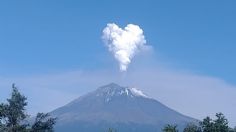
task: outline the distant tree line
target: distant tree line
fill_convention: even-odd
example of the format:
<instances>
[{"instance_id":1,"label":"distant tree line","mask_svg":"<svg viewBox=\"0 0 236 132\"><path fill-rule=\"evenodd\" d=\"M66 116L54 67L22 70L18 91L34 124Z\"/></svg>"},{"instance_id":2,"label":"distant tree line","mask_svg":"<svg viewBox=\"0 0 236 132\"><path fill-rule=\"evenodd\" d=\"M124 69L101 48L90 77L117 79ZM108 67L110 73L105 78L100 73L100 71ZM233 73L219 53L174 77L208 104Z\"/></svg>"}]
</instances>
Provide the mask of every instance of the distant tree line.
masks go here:
<instances>
[{"instance_id":1,"label":"distant tree line","mask_svg":"<svg viewBox=\"0 0 236 132\"><path fill-rule=\"evenodd\" d=\"M56 122L56 118L51 118L49 114L47 113L38 113L36 117L35 116L35 120L30 123L25 119L29 119L29 115L26 114L26 110L25 108L27 105L27 101L26 103L27 98L18 91L18 90L13 83L12 88L11 98L7 99L7 103L1 103L0 106L0 132L53 132L53 127Z\"/></svg>"},{"instance_id":2,"label":"distant tree line","mask_svg":"<svg viewBox=\"0 0 236 132\"><path fill-rule=\"evenodd\" d=\"M222 113L216 113L216 119L214 120L209 117L208 116L201 121L197 124L195 123L191 123L187 124L183 131L184 132L236 132L236 127L232 128L231 129L228 125L228 121ZM179 132L178 127L177 125L168 124L161 130L164 132ZM108 132L116 132L116 130L110 128L109 127Z\"/></svg>"},{"instance_id":3,"label":"distant tree line","mask_svg":"<svg viewBox=\"0 0 236 132\"><path fill-rule=\"evenodd\" d=\"M208 116L201 121L200 120L199 124L190 123L184 128L183 132L236 132L236 127L232 128L231 129L228 125L228 121L222 113L216 113L216 119L214 120L209 117ZM178 132L177 125L174 125L168 124L161 130L164 132Z\"/></svg>"}]
</instances>

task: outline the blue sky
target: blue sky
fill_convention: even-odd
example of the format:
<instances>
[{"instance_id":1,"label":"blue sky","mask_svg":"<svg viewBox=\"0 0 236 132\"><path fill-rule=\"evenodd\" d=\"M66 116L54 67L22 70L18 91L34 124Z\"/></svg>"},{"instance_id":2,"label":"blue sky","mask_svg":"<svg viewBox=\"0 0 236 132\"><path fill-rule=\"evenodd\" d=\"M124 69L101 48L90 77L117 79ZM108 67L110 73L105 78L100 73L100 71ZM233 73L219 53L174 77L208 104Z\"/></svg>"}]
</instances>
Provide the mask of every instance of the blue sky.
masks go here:
<instances>
[{"instance_id":1,"label":"blue sky","mask_svg":"<svg viewBox=\"0 0 236 132\"><path fill-rule=\"evenodd\" d=\"M236 84L235 71L236 63L234 59L236 55L235 49L236 37L236 16L235 1L231 0L227 1L170 1L113 1L105 0L95 3L92 1L49 1L44 0L40 1L1 1L0 6L0 62L0 74L4 76L27 75L27 74L55 72L60 71L65 71L78 68L89 69L103 68L107 66L106 56L108 56L107 50L103 45L101 38L101 31L108 22L114 22L123 27L130 22L139 25L144 31L148 44L152 45L162 60L175 68L188 69L197 73L220 77L231 83Z\"/></svg>"},{"instance_id":2,"label":"blue sky","mask_svg":"<svg viewBox=\"0 0 236 132\"><path fill-rule=\"evenodd\" d=\"M12 82L16 82L22 89L32 102L34 109L29 109L33 111L38 110L48 111L92 89L109 80L120 82L120 77L103 77L107 79L101 79L101 73L112 74L119 76L119 69L117 63L104 45L101 38L103 29L107 23L113 22L124 28L129 23L138 24L143 30L148 44L153 48L151 57L145 61L132 63L127 73L131 76L139 73L132 73L138 70L134 68L146 65L150 65L147 67L163 67L158 70L154 70L160 82L168 82L164 84L151 84L156 86L165 87L167 91L159 89L154 92L152 88L143 90L152 94L152 96L183 113L191 116L200 118L210 113L213 113L212 109L223 107L221 106L209 106L208 112L198 116L200 110L186 109L181 106L188 103L185 98L181 100L179 96L169 98L159 94L168 92L170 81L174 82L173 85L177 93L182 88L189 87L192 91L196 92L195 85L201 83L202 89L209 86L209 98L217 96L225 91L225 97L227 97L229 90L231 95L221 105L228 103L226 109L221 109L226 115L230 115L234 112L227 110L235 108L236 102L232 101L236 93L236 69L235 71L236 63L235 59L236 53L236 14L236 1L232 0L223 1L213 0L184 1L138 0L129 1L125 0L114 1L108 0L101 0L97 2L86 0L59 1L61 0L19 1L0 1L0 76L1 88L0 99L2 100L9 95L9 89ZM36 104L46 100L40 100L36 93L41 90L48 91L48 95L55 93L54 97L63 99L55 105L49 104L50 108L42 108ZM84 80L80 76L80 71L87 71L84 74L91 82ZM219 87L213 95L211 87ZM236 123L236 114L232 115L232 121ZM168 72L160 73L160 69L169 69ZM129 79L133 81L124 84L134 83L139 79ZM139 85L144 87L148 85L147 82ZM145 66L141 71L146 75ZM185 82L190 78L191 85ZM210 104L215 104L211 102L207 102L206 107ZM33 91L29 87L36 87ZM180 82L175 82L177 77ZM73 80L76 76L79 80ZM199 103L199 109L202 102ZM89 83L94 82L94 85ZM89 89L82 88L83 86ZM191 73L186 77L185 75Z\"/></svg>"}]
</instances>

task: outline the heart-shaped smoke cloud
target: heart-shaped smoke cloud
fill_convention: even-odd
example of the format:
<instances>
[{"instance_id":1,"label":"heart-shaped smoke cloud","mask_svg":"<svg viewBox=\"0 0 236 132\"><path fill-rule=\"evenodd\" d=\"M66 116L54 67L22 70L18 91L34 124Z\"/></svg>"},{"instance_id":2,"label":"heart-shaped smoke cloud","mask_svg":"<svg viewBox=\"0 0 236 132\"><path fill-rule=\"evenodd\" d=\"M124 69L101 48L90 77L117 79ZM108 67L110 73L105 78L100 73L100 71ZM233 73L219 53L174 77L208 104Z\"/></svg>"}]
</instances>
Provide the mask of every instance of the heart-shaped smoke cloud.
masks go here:
<instances>
[{"instance_id":1,"label":"heart-shaped smoke cloud","mask_svg":"<svg viewBox=\"0 0 236 132\"><path fill-rule=\"evenodd\" d=\"M141 50L144 45L145 47L146 42L145 38L143 34L143 30L137 25L132 24L128 24L124 29L120 28L119 27L119 26L113 23L109 23L104 29L103 31L103 35L102 37L105 43L109 50L114 56L116 60L118 60L121 72L122 71L126 71L128 67L128 66L131 62L132 59L137 52L137 51Z\"/></svg>"}]
</instances>

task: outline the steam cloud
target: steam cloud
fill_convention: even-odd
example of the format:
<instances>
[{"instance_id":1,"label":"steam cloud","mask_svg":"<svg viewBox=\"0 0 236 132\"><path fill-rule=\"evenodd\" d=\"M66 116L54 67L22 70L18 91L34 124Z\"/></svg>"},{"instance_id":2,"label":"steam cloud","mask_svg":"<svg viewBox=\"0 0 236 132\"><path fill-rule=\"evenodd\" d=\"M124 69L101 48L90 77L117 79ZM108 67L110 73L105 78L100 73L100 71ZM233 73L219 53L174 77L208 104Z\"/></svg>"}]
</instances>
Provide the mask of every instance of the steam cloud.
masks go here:
<instances>
[{"instance_id":1,"label":"steam cloud","mask_svg":"<svg viewBox=\"0 0 236 132\"><path fill-rule=\"evenodd\" d=\"M119 62L119 66L121 71L126 71L128 67L128 66L131 62L132 59L139 50L140 50L145 46L146 42L145 38L143 34L143 30L137 25L132 24L128 24L124 29L121 28L117 25L113 23L109 23L104 29L103 31L103 35L102 37L104 41L110 52L114 55L115 59Z\"/></svg>"}]
</instances>

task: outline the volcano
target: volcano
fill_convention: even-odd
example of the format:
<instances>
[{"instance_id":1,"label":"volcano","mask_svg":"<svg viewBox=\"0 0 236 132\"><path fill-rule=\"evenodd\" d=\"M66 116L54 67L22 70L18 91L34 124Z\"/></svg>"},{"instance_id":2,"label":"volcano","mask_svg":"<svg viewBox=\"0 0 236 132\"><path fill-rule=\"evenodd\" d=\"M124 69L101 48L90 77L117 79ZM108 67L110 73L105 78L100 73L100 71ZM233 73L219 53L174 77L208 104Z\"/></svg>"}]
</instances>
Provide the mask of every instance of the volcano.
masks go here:
<instances>
[{"instance_id":1,"label":"volcano","mask_svg":"<svg viewBox=\"0 0 236 132\"><path fill-rule=\"evenodd\" d=\"M162 128L167 124L173 124L178 125L178 129L181 130L189 123L197 123L197 120L179 113L174 110L169 108L163 104L156 100L148 96L141 91L135 88L129 87L123 87L113 83L100 87L94 91L87 94L76 99L68 104L53 111L51 113L52 116L57 117L57 123L54 129L59 132L79 132L77 131L86 132L106 132L110 128L114 129L119 132L157 132L162 131Z\"/></svg>"}]
</instances>

